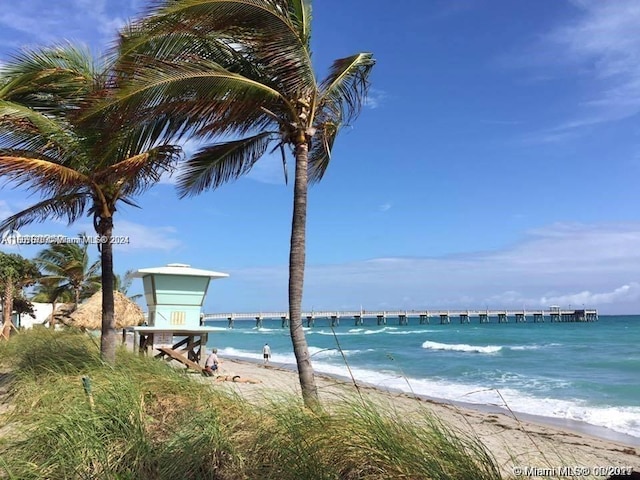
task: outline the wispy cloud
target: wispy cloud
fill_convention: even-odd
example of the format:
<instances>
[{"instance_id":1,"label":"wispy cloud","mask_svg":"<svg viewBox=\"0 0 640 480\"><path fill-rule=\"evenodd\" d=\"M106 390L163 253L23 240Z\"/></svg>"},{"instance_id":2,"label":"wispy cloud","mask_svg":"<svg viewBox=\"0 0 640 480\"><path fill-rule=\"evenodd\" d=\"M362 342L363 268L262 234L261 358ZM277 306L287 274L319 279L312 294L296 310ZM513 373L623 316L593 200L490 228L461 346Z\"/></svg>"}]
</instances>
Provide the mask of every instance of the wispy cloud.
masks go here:
<instances>
[{"instance_id":1,"label":"wispy cloud","mask_svg":"<svg viewBox=\"0 0 640 480\"><path fill-rule=\"evenodd\" d=\"M124 220L120 220L114 227L114 235L128 237L130 243L115 246L125 252L140 250L151 250L172 251L182 246L177 230L173 227L169 226L159 226L155 227L140 224Z\"/></svg>"},{"instance_id":2,"label":"wispy cloud","mask_svg":"<svg viewBox=\"0 0 640 480\"><path fill-rule=\"evenodd\" d=\"M544 308L552 304L595 307L612 313L637 311L640 307L640 249L640 222L602 225L555 224L529 232L524 241L503 250L433 258L425 257L388 257L334 265L308 265L305 283L305 305L313 305L318 308L336 308L326 303L329 297L334 304L349 305L357 309L361 303L367 308L523 308ZM286 288L286 266L274 268L249 269L233 273L240 283L264 290Z\"/></svg>"},{"instance_id":3,"label":"wispy cloud","mask_svg":"<svg viewBox=\"0 0 640 480\"><path fill-rule=\"evenodd\" d=\"M389 203L384 203L378 207L379 212L384 212L382 213L389 211L392 207L393 206Z\"/></svg>"},{"instance_id":4,"label":"wispy cloud","mask_svg":"<svg viewBox=\"0 0 640 480\"><path fill-rule=\"evenodd\" d=\"M570 75L577 76L587 83L589 92L576 107L575 117L561 122L547 133L551 139L558 139L562 132L582 129L601 123L623 119L640 112L640 36L637 32L640 24L640 3L634 0L621 0L613 2L605 2L597 0L573 0L578 15L573 21L560 25L543 35L529 58L548 68L552 66L567 68Z\"/></svg>"},{"instance_id":5,"label":"wispy cloud","mask_svg":"<svg viewBox=\"0 0 640 480\"><path fill-rule=\"evenodd\" d=\"M284 167L281 155L278 151L271 154L267 154L256 163L247 175L247 178L262 183L278 185L285 185L285 178ZM287 157L287 163L288 177L291 181L291 175L289 171L292 164L291 157Z\"/></svg>"},{"instance_id":6,"label":"wispy cloud","mask_svg":"<svg viewBox=\"0 0 640 480\"><path fill-rule=\"evenodd\" d=\"M0 26L6 30L22 34L35 44L47 44L56 43L66 40L81 40L103 50L106 44L115 39L117 29L121 27L127 21L127 17L135 11L130 1L126 0L73 0L65 2L53 2L46 0L31 0L27 2L14 2L10 8L4 8L0 13ZM23 43L23 39L15 39L14 47L18 46Z\"/></svg>"},{"instance_id":7,"label":"wispy cloud","mask_svg":"<svg viewBox=\"0 0 640 480\"><path fill-rule=\"evenodd\" d=\"M385 101L387 97L387 95L385 91L378 89L374 87L371 87L368 92L368 94L364 101L364 106L373 109L379 108Z\"/></svg>"}]
</instances>

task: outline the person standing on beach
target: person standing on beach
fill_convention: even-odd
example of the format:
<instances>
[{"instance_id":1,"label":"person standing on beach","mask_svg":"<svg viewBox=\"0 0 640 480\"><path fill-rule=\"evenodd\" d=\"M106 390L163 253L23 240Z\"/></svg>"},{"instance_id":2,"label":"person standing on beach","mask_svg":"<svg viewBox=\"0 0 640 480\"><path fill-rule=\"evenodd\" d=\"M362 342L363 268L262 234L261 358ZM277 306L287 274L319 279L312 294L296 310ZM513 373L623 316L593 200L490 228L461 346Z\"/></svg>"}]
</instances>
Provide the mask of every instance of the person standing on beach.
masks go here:
<instances>
[{"instance_id":1,"label":"person standing on beach","mask_svg":"<svg viewBox=\"0 0 640 480\"><path fill-rule=\"evenodd\" d=\"M217 356L217 349L214 348L211 353L207 358L205 363L205 367L204 371L210 376L213 376L218 369L219 360Z\"/></svg>"},{"instance_id":2,"label":"person standing on beach","mask_svg":"<svg viewBox=\"0 0 640 480\"><path fill-rule=\"evenodd\" d=\"M269 363L269 360L271 356L271 350L267 342L264 346L263 349L263 353L264 363L267 364Z\"/></svg>"}]
</instances>

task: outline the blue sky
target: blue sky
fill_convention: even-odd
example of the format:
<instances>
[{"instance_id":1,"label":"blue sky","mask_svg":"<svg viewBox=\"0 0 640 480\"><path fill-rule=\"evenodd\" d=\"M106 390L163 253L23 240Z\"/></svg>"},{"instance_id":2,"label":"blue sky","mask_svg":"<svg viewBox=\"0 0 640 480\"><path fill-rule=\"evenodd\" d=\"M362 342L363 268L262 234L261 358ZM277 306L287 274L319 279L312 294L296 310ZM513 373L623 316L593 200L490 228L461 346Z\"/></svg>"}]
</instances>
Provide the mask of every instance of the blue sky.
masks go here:
<instances>
[{"instance_id":1,"label":"blue sky","mask_svg":"<svg viewBox=\"0 0 640 480\"><path fill-rule=\"evenodd\" d=\"M371 50L378 61L372 76L372 91L360 118L339 136L327 177L310 191L304 309L372 309L535 308L551 305L598 307L602 313L640 313L640 217L638 212L640 161L640 34L640 5L637 1L547 0L526 3L503 0L405 0L397 11L381 0L325 0L314 2L313 59L321 76L334 58ZM230 273L230 278L213 282L205 306L205 312L286 310L287 301L287 267L293 187L285 185L280 160L265 157L246 178L194 198L178 200L169 178L139 199L142 209L125 207L116 213L116 234L130 236L130 244L115 249L116 272L177 262ZM96 53L106 50L119 26L145 6L144 0L29 0L0 11L0 62L23 46L46 45L65 40L88 44ZM0 190L0 219L30 205L36 198L6 187ZM57 222L24 227L20 233L69 234L92 230L88 218L69 228ZM33 257L37 247L0 247Z\"/></svg>"}]
</instances>

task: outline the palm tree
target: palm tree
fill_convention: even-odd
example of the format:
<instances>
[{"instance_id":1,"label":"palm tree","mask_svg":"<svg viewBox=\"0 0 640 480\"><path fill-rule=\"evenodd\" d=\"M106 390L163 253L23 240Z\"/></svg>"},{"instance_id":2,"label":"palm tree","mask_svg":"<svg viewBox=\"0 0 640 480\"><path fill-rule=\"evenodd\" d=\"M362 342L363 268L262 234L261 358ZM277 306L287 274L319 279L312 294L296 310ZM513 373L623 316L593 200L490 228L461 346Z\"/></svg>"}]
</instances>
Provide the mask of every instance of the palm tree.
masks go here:
<instances>
[{"instance_id":1,"label":"palm tree","mask_svg":"<svg viewBox=\"0 0 640 480\"><path fill-rule=\"evenodd\" d=\"M122 124L116 114L95 117L88 121L81 113L104 100L117 85L109 64L98 68L87 51L66 45L22 53L3 66L0 82L0 174L18 187L24 187L39 194L41 199L38 203L0 222L0 232L53 218L62 218L73 224L84 212L92 218L95 230L98 235L102 277L102 317L101 356L109 363L115 362L116 337L114 315L112 231L116 207L123 203L133 205L132 198L159 180L161 174L172 167L180 152L178 147L148 143L146 135L136 126Z\"/></svg>"},{"instance_id":2,"label":"palm tree","mask_svg":"<svg viewBox=\"0 0 640 480\"><path fill-rule=\"evenodd\" d=\"M135 270L127 270L123 276L116 274L114 281L114 289L124 295L128 296L129 299L135 302L143 296L142 294L137 294L129 296L128 293L134 278Z\"/></svg>"},{"instance_id":3,"label":"palm tree","mask_svg":"<svg viewBox=\"0 0 640 480\"><path fill-rule=\"evenodd\" d=\"M76 309L80 301L92 295L100 289L100 261L90 263L88 248L89 244L85 242L81 245L73 243L65 243L53 244L38 253L35 262L46 275L41 278L39 282L44 282L49 284L56 283L60 293L67 291L71 292ZM85 238L86 234L80 237Z\"/></svg>"},{"instance_id":4,"label":"palm tree","mask_svg":"<svg viewBox=\"0 0 640 480\"><path fill-rule=\"evenodd\" d=\"M321 180L328 166L333 145L340 128L356 119L366 95L369 75L374 63L371 53L361 53L334 61L327 76L318 83L311 63L309 1L302 0L160 0L146 18L133 24L121 35L119 73L125 82L118 94L118 104L133 121L145 124L150 134L172 138L191 136L206 145L187 161L178 182L179 196L194 195L208 189L214 189L247 173L272 145L279 149L285 163L285 147L290 148L295 160L295 175L289 267L289 302L290 330L305 405L317 405L317 392L301 318L305 257L307 198L308 184Z\"/></svg>"},{"instance_id":5,"label":"palm tree","mask_svg":"<svg viewBox=\"0 0 640 480\"><path fill-rule=\"evenodd\" d=\"M22 288L31 285L35 283L40 274L35 264L19 255L0 252L0 296L2 297L3 321L3 327L0 333L0 338L8 339L12 328L15 328L12 321L11 316L14 309L13 305L15 296L19 296Z\"/></svg>"},{"instance_id":6,"label":"palm tree","mask_svg":"<svg viewBox=\"0 0 640 480\"><path fill-rule=\"evenodd\" d=\"M49 323L50 328L55 328L56 322L56 315L55 317L56 307L58 302L69 303L73 301L73 294L63 285L61 280L55 279L40 278L37 285L36 285L34 294L31 300L32 302L49 303L52 305L51 319Z\"/></svg>"}]
</instances>

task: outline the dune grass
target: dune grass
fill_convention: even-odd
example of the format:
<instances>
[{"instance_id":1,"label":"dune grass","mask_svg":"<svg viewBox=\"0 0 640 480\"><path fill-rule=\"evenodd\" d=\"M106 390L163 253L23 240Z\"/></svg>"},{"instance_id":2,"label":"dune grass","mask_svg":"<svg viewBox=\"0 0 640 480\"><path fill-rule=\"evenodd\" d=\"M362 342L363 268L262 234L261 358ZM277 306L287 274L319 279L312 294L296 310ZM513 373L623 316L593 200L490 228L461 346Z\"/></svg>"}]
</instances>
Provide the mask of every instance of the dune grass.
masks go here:
<instances>
[{"instance_id":1,"label":"dune grass","mask_svg":"<svg viewBox=\"0 0 640 480\"><path fill-rule=\"evenodd\" d=\"M2 365L11 375L11 412L2 418L6 427L0 441L0 476L15 479L247 479L312 480L335 479L500 479L501 475L495 462L479 441L454 431L427 414L409 423L397 413L357 398L347 398L321 413L314 413L304 408L298 397L284 396L249 402L225 389L193 377L156 360L131 354L123 349L119 351L115 367L100 362L97 345L85 335L70 331L56 332L41 330L21 334L0 346ZM83 376L91 381L91 396L83 388Z\"/></svg>"}]
</instances>

